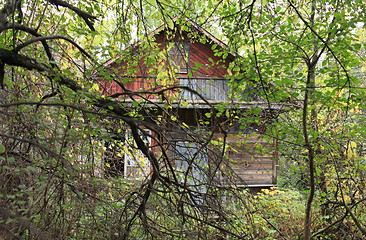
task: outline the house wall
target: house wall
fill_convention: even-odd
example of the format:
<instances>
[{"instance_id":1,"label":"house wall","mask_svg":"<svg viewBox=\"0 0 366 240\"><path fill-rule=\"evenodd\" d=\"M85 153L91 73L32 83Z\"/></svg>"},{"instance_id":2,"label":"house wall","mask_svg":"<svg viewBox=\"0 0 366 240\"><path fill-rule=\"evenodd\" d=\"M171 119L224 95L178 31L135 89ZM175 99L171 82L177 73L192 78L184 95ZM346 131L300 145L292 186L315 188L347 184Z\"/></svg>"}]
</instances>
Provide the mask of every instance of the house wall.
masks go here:
<instances>
[{"instance_id":1,"label":"house wall","mask_svg":"<svg viewBox=\"0 0 366 240\"><path fill-rule=\"evenodd\" d=\"M261 134L241 134L235 133L227 134L226 139L222 134L216 133L212 139L216 143L204 145L205 138L202 138L203 142L198 141L186 135L172 131L167 134L168 150L173 165L178 162L180 166L191 166L190 170L192 175L200 175L205 179L211 179L211 184L215 184L219 187L235 186L248 187L266 187L276 185L277 158L276 153L276 141L266 141ZM185 154L180 155L179 150L183 145L190 146L185 150ZM201 166L203 162L207 167L204 172ZM210 134L203 131L199 134L203 136ZM194 154L200 150L201 152L195 156ZM192 159L193 155L196 158Z\"/></svg>"},{"instance_id":2,"label":"house wall","mask_svg":"<svg viewBox=\"0 0 366 240\"><path fill-rule=\"evenodd\" d=\"M275 140L269 141L264 139L262 134L251 134L242 135L234 134L229 134L226 139L228 147L227 150L227 156L230 162L229 167L233 172L234 176L229 183L232 182L237 186L272 186L276 184L277 170L277 156L276 152L277 144Z\"/></svg>"},{"instance_id":3,"label":"house wall","mask_svg":"<svg viewBox=\"0 0 366 240\"><path fill-rule=\"evenodd\" d=\"M172 73L162 78L160 76L162 68L168 71L167 67L169 64L167 59L169 59L167 51L163 50L167 43L164 30L156 36L157 50L153 51L151 58L155 59L155 64L148 66L145 64L147 60L147 53L145 54L142 49L139 49L135 46L130 48L128 60L120 59L117 62L113 62L106 67L112 70L119 79L113 79L122 83L127 90L134 91L146 91L154 89L158 89L168 85L180 85L178 78L189 78L187 73ZM225 79L229 65L232 60L232 56L230 55L225 59L216 55L215 51L220 49L219 45L214 52L210 42L203 43L196 40L190 41L189 64L190 69L194 69L189 76L190 79L200 78ZM119 92L123 92L122 88L116 81L105 81L101 78L99 81L101 88L105 95L110 95ZM184 41L189 40L187 34L183 34L178 38L174 39L174 41ZM135 69L132 75L127 69Z\"/></svg>"}]
</instances>

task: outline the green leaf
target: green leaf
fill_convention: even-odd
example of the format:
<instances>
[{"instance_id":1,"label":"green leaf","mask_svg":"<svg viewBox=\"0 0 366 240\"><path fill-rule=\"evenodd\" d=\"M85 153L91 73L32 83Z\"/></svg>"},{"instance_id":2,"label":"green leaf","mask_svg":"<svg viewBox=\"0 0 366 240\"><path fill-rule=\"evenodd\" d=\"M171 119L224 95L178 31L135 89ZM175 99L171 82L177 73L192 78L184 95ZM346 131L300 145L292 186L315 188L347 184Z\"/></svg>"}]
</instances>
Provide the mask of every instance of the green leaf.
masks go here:
<instances>
[{"instance_id":1,"label":"green leaf","mask_svg":"<svg viewBox=\"0 0 366 240\"><path fill-rule=\"evenodd\" d=\"M188 107L189 103L186 101L181 101L181 105L184 107Z\"/></svg>"},{"instance_id":2,"label":"green leaf","mask_svg":"<svg viewBox=\"0 0 366 240\"><path fill-rule=\"evenodd\" d=\"M132 104L136 107L139 107L139 103L135 100L133 102L132 100Z\"/></svg>"},{"instance_id":3,"label":"green leaf","mask_svg":"<svg viewBox=\"0 0 366 240\"><path fill-rule=\"evenodd\" d=\"M6 149L4 145L0 144L0 154L5 153Z\"/></svg>"},{"instance_id":4,"label":"green leaf","mask_svg":"<svg viewBox=\"0 0 366 240\"><path fill-rule=\"evenodd\" d=\"M194 63L197 68L202 67L204 65L199 63L200 62L196 62Z\"/></svg>"}]
</instances>

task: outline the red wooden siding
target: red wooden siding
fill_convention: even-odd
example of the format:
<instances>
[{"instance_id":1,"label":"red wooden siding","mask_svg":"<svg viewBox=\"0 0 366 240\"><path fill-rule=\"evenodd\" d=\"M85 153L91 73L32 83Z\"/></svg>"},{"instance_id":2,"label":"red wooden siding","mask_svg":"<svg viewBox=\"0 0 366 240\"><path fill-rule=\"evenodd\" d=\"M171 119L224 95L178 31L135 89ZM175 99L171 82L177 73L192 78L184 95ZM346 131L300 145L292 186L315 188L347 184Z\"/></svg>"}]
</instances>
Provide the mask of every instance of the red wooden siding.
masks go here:
<instances>
[{"instance_id":1,"label":"red wooden siding","mask_svg":"<svg viewBox=\"0 0 366 240\"><path fill-rule=\"evenodd\" d=\"M196 63L202 64L203 66L193 73L192 77L194 77L223 78L227 75L227 69L229 65L229 60L225 59L224 60L220 57L216 56L214 52L211 48L212 46L208 43L203 44L199 42L191 42L191 50L190 67L194 69ZM212 66L214 62L219 64ZM212 61L208 60L212 58Z\"/></svg>"},{"instance_id":2,"label":"red wooden siding","mask_svg":"<svg viewBox=\"0 0 366 240\"><path fill-rule=\"evenodd\" d=\"M162 85L167 86L166 81L172 85L179 84L179 80L175 79L167 80L169 79L164 79L166 82L162 83L155 79L159 73L153 70L155 66L149 67L144 64L146 57L145 53L140 53L140 55L136 55L137 66L131 66L131 62L123 60L118 63L114 62L107 66L109 69L113 69L119 77L118 81L123 82L126 89L133 91L139 91L157 89L161 88ZM224 79L227 74L226 70L230 61L227 59L222 59L221 57L215 56L215 52L211 49L211 45L209 42L203 43L194 40L190 42L189 67L192 69L198 68L195 63L202 65L198 69L192 72L191 78L201 78ZM105 95L108 95L123 91L121 87L116 82L99 80L101 87ZM165 33L163 32L156 36L156 42L160 44L158 46L161 50L166 46ZM157 59L157 64L161 64L167 65L169 57L167 56L163 59ZM132 68L137 69L131 77L126 70L128 68ZM176 77L188 77L188 74L177 74ZM189 40L185 34L180 40ZM152 71L152 75L148 73Z\"/></svg>"}]
</instances>

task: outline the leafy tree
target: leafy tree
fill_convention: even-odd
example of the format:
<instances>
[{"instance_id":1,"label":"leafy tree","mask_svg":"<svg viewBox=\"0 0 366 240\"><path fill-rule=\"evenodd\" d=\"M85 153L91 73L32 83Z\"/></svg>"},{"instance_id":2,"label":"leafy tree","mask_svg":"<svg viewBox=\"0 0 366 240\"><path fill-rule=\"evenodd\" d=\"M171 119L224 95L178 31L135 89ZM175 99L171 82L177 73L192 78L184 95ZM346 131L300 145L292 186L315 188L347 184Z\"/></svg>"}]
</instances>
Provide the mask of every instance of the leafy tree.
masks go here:
<instances>
[{"instance_id":1,"label":"leafy tree","mask_svg":"<svg viewBox=\"0 0 366 240\"><path fill-rule=\"evenodd\" d=\"M234 48L245 52L246 57L242 59L241 67L249 63L253 66L250 70L252 79L256 79L259 85L266 86L273 84L270 89L262 88L263 94L267 97L269 102L288 101L297 101L301 111L291 111L291 116L285 116L279 126L281 130L276 129L273 133L281 140L291 143L293 147L298 149L296 162L306 169L299 169L305 176L309 191L304 226L305 239L311 238L312 220L312 208L317 191L323 198L324 204L329 211L329 204L336 202L340 204L331 208L343 208L346 215L350 215L359 231L365 234L365 228L353 212L362 213L350 208L363 203L363 197L350 204L346 199L353 198L345 193L356 192L364 187L362 177L355 173L349 174L350 169L354 168L354 162L350 162L343 152L349 152L351 142L358 142L364 139L354 134L353 126L359 131L358 127L351 124L355 116L350 112L355 111L365 103L358 101L363 94L363 89L358 88L360 81L350 70L360 65L357 53L361 48L361 44L357 37L355 30L357 24L363 24L364 18L364 6L362 2L353 1L346 4L336 1L329 2L315 1L291 1L258 3L254 1L240 14L235 14L228 19L231 24L225 26ZM352 186L353 190L345 190L345 182ZM336 219L333 226L341 220L331 214L330 219ZM329 195L341 192L341 196ZM233 7L232 13L236 12L237 8ZM334 179L336 186L330 184ZM285 154L289 154L287 148Z\"/></svg>"}]
</instances>

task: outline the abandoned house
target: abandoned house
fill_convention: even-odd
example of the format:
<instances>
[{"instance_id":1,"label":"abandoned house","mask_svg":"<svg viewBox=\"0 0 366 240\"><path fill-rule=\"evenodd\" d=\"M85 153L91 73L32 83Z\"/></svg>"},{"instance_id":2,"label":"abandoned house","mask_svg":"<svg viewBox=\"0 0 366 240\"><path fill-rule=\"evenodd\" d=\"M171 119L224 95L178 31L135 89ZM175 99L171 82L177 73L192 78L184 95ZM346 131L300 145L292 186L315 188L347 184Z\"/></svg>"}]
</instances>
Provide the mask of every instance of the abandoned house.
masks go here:
<instances>
[{"instance_id":1,"label":"abandoned house","mask_svg":"<svg viewBox=\"0 0 366 240\"><path fill-rule=\"evenodd\" d=\"M257 94L249 79L245 89L235 90L241 81L230 76L230 66L237 57L221 50L228 49L226 45L192 21L186 20L184 27L176 25L174 30L166 26L160 27L148 36L151 41L141 41L129 47L125 52L106 62L103 67L114 74L113 80L107 80L99 76L99 85L105 96L115 97L122 104L136 107L136 114L141 114L142 119L154 118L160 127L159 134L153 133L150 127L144 127L143 140L155 153L168 156L170 162L166 168L173 167L177 171L190 169L190 182L196 186L205 181L215 181L216 185L225 186L232 185L246 187L268 187L276 185L277 165L277 141L266 134L267 125L284 109L283 104L269 103ZM127 130L124 137L115 141L106 143L106 157L108 164L107 168L111 175L129 178L148 177L151 169L150 163L140 151L133 150L134 145ZM245 122L249 114L258 120ZM258 109L257 113L253 115L252 109Z\"/></svg>"}]
</instances>

